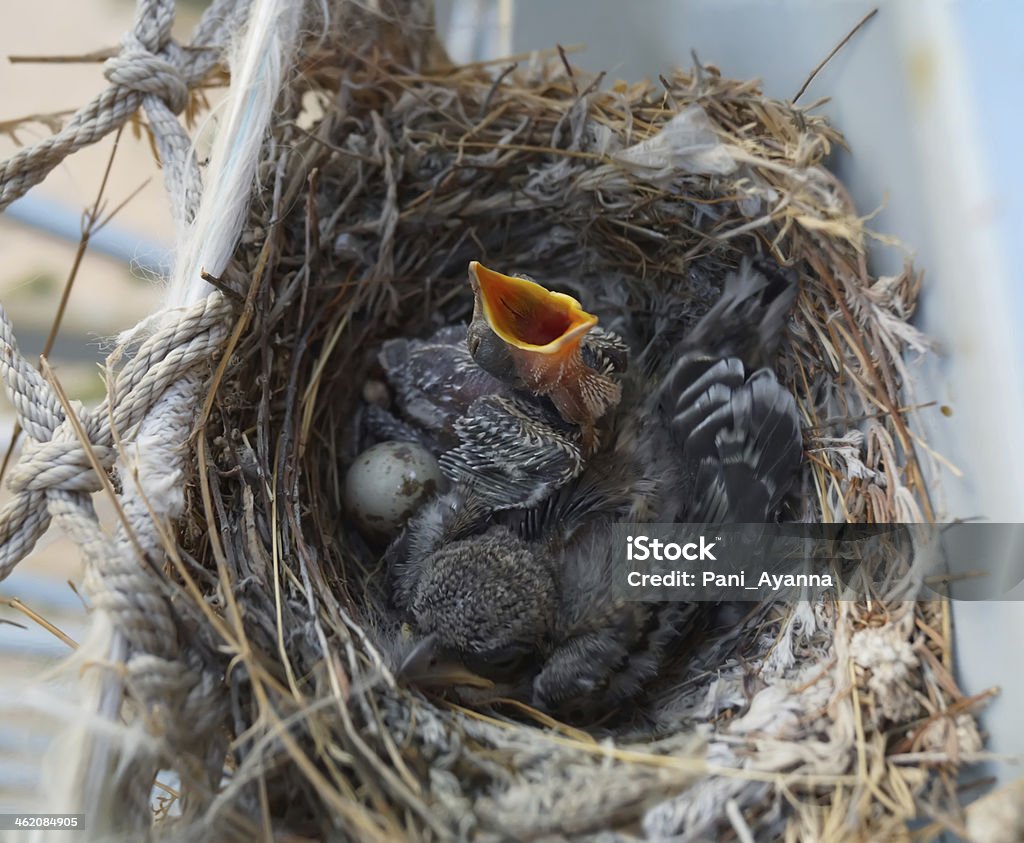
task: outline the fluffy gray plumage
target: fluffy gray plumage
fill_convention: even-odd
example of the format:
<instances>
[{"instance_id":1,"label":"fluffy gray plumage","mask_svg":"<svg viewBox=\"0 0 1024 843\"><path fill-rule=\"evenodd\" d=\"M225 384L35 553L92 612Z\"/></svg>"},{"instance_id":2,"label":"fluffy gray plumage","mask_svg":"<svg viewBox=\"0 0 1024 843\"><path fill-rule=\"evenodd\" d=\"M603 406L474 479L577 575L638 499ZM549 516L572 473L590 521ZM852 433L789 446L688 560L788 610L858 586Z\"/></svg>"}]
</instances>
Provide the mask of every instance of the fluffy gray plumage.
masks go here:
<instances>
[{"instance_id":1,"label":"fluffy gray plumage","mask_svg":"<svg viewBox=\"0 0 1024 843\"><path fill-rule=\"evenodd\" d=\"M778 383L771 368L797 285L776 267L747 261L725 279L720 299L671 351L656 336L623 377L623 400L603 435L604 448L585 462L571 434L559 428L542 402L504 392L475 398L467 415L451 422L458 444L440 459L455 487L420 511L388 553L396 607L410 617L417 634L435 636L445 653L486 674L488 666L516 661L516 692L536 706L573 721L590 722L636 696L669 658L697 613L694 606L666 603L650 604L622 601L612 592L610 524L625 521L762 521L776 519L795 478L802 452L798 412L792 396ZM614 357L617 338L591 352Z\"/></svg>"},{"instance_id":2,"label":"fluffy gray plumage","mask_svg":"<svg viewBox=\"0 0 1024 843\"><path fill-rule=\"evenodd\" d=\"M409 608L418 632L437 635L442 645L469 656L484 657L537 646L552 632L557 604L554 565L539 548L530 546L502 525L493 525L479 535L450 542L437 549L422 569L412 592Z\"/></svg>"},{"instance_id":3,"label":"fluffy gray plumage","mask_svg":"<svg viewBox=\"0 0 1024 843\"><path fill-rule=\"evenodd\" d=\"M455 660L500 683L501 695L518 695L538 708L576 722L593 722L638 693L654 676L698 609L694 605L642 603L624 600L613 590L612 566L617 559L611 545L610 524L625 516L630 496L618 493L619 479L590 470L579 480L580 494L566 493L546 508L506 515L504 523L478 522L470 490L452 491L424 510L409 528L417 547L407 547L394 567L396 605L410 616L418 635L437 638L439 662Z\"/></svg>"},{"instance_id":4,"label":"fluffy gray plumage","mask_svg":"<svg viewBox=\"0 0 1024 843\"><path fill-rule=\"evenodd\" d=\"M584 464L579 430L563 421L549 401L527 398L476 365L468 349L465 328L448 327L426 340L398 338L384 344L379 359L394 393L395 413L372 406L364 408L364 424L373 438L382 441L392 439L415 441L439 453L442 472L453 486L472 484L478 496L494 510L534 506L581 473ZM628 348L619 336L595 327L581 345L584 359L597 370L613 373L626 369Z\"/></svg>"}]
</instances>

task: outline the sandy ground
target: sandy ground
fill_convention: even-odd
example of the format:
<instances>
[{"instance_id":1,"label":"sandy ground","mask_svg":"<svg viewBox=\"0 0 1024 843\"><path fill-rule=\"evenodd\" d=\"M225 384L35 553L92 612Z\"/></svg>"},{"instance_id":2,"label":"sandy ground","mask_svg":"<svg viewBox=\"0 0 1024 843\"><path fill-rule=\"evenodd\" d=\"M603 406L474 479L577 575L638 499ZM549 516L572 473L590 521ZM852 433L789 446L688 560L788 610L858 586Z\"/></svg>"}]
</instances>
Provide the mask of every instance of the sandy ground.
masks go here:
<instances>
[{"instance_id":1,"label":"sandy ground","mask_svg":"<svg viewBox=\"0 0 1024 843\"><path fill-rule=\"evenodd\" d=\"M38 676L69 652L64 644L5 603L15 596L77 639L86 627L85 607L67 583L81 580L81 563L75 546L61 535L48 535L0 589L0 811L23 810L38 778L38 756L57 723L53 716L41 714L34 697ZM135 5L127 0L35 0L31 3L6 4L0 29L0 124L29 115L72 111L99 93L106 85L101 63L11 63L8 56L78 55L117 45L132 23ZM98 367L105 339L132 325L158 305L160 284L119 260L88 252L78 274L51 361L69 393L91 405L103 393ZM40 353L77 246L0 216L0 299L27 355ZM141 190L115 221L127 242L171 244L173 229L160 173L148 143L127 131L122 135L108 183L107 208L113 208L141 186ZM112 136L66 160L32 194L61 203L75 213L92 205L113 145ZM15 138L0 133L0 159L50 134L47 126L34 121L17 129ZM176 34L186 37L196 22L202 2L181 2ZM0 404L0 447L6 448L14 420L6 403ZM51 679L46 682L68 701L62 682ZM98 509L109 514L110 507L100 499ZM4 489L0 502L10 497Z\"/></svg>"}]
</instances>

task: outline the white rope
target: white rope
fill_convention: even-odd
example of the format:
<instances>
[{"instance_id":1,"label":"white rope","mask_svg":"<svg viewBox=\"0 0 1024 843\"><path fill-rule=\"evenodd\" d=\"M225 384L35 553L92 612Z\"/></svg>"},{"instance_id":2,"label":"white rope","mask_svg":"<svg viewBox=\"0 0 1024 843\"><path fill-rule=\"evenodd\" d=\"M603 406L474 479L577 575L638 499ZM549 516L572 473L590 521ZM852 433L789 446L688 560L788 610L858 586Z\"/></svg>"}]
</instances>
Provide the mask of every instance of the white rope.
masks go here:
<instances>
[{"instance_id":1,"label":"white rope","mask_svg":"<svg viewBox=\"0 0 1024 843\"><path fill-rule=\"evenodd\" d=\"M193 303L213 289L199 276L202 269L216 277L223 271L237 243L256 179L256 172L265 135L282 83L284 70L289 66L295 45L302 3L298 0L256 0L252 8L245 40L239 44L232 57L232 93L226 108L226 117L213 145L208 182L203 200L187 240L179 245L179 254L166 298L166 306L172 308Z\"/></svg>"},{"instance_id":2,"label":"white rope","mask_svg":"<svg viewBox=\"0 0 1024 843\"><path fill-rule=\"evenodd\" d=\"M214 0L186 51L171 38L174 0L138 0L133 28L123 39L120 52L103 66L111 87L73 117L62 131L0 164L0 209L39 181L68 155L123 125L141 107L145 110L161 160L166 188L178 230L177 261L163 309L130 334L112 357L109 397L91 412L75 405L70 419L51 385L19 353L11 326L0 306L0 377L28 440L8 479L14 496L0 512L0 580L29 552L52 520L81 547L87 568L84 589L94 603L89 632L73 661L83 672L83 703L69 734L58 738L50 755L47 799L52 809L86 813L90 837L119 832L134 839L150 825L149 797L155 775L162 765L176 764L181 777L221 773L216 749L226 709L220 677L205 671L195 652L179 640L159 570L165 559L159 528L181 515L188 440L204 384L202 374L223 342L233 309L200 278L200 270L221 274L238 241L271 117L297 42L303 0ZM232 81L204 190L191 141L176 117L188 104L189 93L222 58L229 43ZM93 461L105 472L115 469L123 487L119 499L123 521L111 537L100 528L90 495L104 487ZM129 728L120 723L125 690L134 702L135 720Z\"/></svg>"},{"instance_id":3,"label":"white rope","mask_svg":"<svg viewBox=\"0 0 1024 843\"><path fill-rule=\"evenodd\" d=\"M67 156L123 126L143 105L148 113L165 170L165 181L175 212L188 216L188 201L197 199L198 172L194 159L188 158L189 141L174 116L186 108L189 90L200 83L219 60L226 36L237 30L249 0L216 0L205 13L188 50L182 50L169 36L174 17L174 0L138 0L133 28L124 39L119 55L106 61L103 71L112 85L77 112L62 130L33 146L20 151L0 165L0 211L46 177Z\"/></svg>"},{"instance_id":4,"label":"white rope","mask_svg":"<svg viewBox=\"0 0 1024 843\"><path fill-rule=\"evenodd\" d=\"M188 664L188 653L180 653L170 610L152 573L137 559L136 543L151 559L164 559L156 522L168 522L180 515L183 500L180 480L188 458L186 446L204 384L184 362L198 354L207 358L223 338L227 322L223 316L211 324L203 320L207 332L186 337L181 330L209 307L224 307L222 299L200 277L201 270L221 274L237 243L255 180L261 149L297 36L302 3L291 0L255 0L245 32L230 57L232 83L224 121L213 146L209 179L196 208L189 179L167 181L180 226L177 259L164 310L146 322L148 331L157 328L116 381L114 393L129 390L150 407L142 414L132 412L133 404L111 399L115 426L141 423L134 447L121 455L116 468L126 481L121 503L128 523L119 529L105 564L97 567L89 584L100 620L95 623L111 633L95 639L96 650L79 653L81 660L103 664L119 660L124 666L123 680L144 712L165 711L171 719L160 724L162 742L137 740L131 731L82 733L66 783L65 799L80 799L77 808L88 813L92 830L141 829L149 824L149 789L161 765L174 764L181 778L219 774L220 760L211 752L227 709L219 678ZM85 704L87 718L111 708L112 687L119 688L123 676L103 670L105 680L95 684ZM176 340L163 360L155 360L154 338L177 329ZM117 758L115 775L109 773L112 758Z\"/></svg>"}]
</instances>

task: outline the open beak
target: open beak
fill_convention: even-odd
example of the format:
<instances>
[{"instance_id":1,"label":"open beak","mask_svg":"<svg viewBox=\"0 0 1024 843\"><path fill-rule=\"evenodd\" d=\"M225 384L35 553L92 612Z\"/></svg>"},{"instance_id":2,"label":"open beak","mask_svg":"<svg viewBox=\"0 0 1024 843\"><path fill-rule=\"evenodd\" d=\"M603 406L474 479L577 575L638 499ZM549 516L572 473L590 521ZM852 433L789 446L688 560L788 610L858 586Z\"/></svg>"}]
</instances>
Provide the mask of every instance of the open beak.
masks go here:
<instances>
[{"instance_id":1,"label":"open beak","mask_svg":"<svg viewBox=\"0 0 1024 843\"><path fill-rule=\"evenodd\" d=\"M468 670L457 657L447 652L438 640L436 634L431 634L418 643L403 661L397 673L397 678L405 683L426 687L461 685L487 689L495 687L493 682Z\"/></svg>"},{"instance_id":2,"label":"open beak","mask_svg":"<svg viewBox=\"0 0 1024 843\"><path fill-rule=\"evenodd\" d=\"M577 300L565 294L550 291L535 282L502 274L486 268L477 261L472 261L469 266L469 275L477 306L496 335L513 348L555 361L560 361L573 355L583 338L598 322L597 317L585 311Z\"/></svg>"},{"instance_id":3,"label":"open beak","mask_svg":"<svg viewBox=\"0 0 1024 843\"><path fill-rule=\"evenodd\" d=\"M580 346L583 339L597 324L597 317L583 310L579 302L570 296L551 291L530 280L503 275L472 261L469 266L469 276L475 299L473 319L467 333L467 346L477 364L506 383L549 397L563 419L580 427L582 452L588 457L599 446L595 422L621 399L621 386L606 372L593 368L586 363Z\"/></svg>"}]
</instances>

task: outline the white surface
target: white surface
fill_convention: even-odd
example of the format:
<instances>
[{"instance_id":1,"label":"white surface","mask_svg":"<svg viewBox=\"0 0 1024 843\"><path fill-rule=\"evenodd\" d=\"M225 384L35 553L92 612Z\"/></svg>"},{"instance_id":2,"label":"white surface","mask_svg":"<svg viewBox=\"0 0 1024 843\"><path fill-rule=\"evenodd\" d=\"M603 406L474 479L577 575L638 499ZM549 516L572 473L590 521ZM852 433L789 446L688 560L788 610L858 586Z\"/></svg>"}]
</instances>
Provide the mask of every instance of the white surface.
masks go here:
<instances>
[{"instance_id":1,"label":"white surface","mask_svg":"<svg viewBox=\"0 0 1024 843\"><path fill-rule=\"evenodd\" d=\"M827 95L833 100L823 108L848 138L854 154L837 156L834 164L864 214L884 205L872 226L913 246L916 265L927 273L918 324L939 344L941 355L919 363L915 399L949 404L954 414L948 419L933 408L918 414L931 445L963 471L962 478L938 467L935 503L941 518L982 517L990 521L1024 522L1024 448L1017 442L1024 415L1024 289L1017 281L1024 250L1024 181L1016 152L1024 127L1019 103L1024 67L1019 38L1024 29L1024 5L1011 0L980 2L941 0L831 0L646 0L641 4L612 0L516 0L512 51L585 43L588 51L572 56L576 63L614 78L637 79L690 63L690 49L731 77L762 77L767 93L784 99L793 96L809 72L862 16L877 5L881 12L832 60L802 97L805 104ZM1024 672L1020 671L1020 641L1024 640L1024 602L954 604L958 665L968 694L999 684L1004 691L985 716L993 751L1024 756ZM898 250L877 248L871 256L876 272L898 271L904 257ZM1022 774L1017 767L998 770L1006 778ZM1024 600L1024 587L1016 588L1013 596Z\"/></svg>"}]
</instances>

